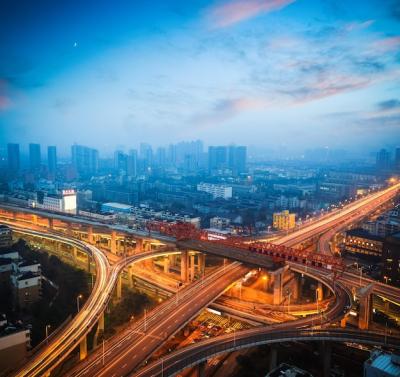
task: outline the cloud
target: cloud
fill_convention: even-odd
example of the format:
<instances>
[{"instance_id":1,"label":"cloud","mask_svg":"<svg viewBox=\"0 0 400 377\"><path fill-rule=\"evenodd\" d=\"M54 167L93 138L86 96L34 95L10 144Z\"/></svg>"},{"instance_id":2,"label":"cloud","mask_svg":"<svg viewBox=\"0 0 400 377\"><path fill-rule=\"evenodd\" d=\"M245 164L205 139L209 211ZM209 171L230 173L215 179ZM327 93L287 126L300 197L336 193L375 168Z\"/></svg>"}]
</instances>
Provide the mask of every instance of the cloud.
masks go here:
<instances>
[{"instance_id":1,"label":"cloud","mask_svg":"<svg viewBox=\"0 0 400 377\"><path fill-rule=\"evenodd\" d=\"M400 47L400 36L393 36L395 37L390 37L379 40L374 42L372 46L374 50L376 50L381 53L384 52L397 51Z\"/></svg>"},{"instance_id":2,"label":"cloud","mask_svg":"<svg viewBox=\"0 0 400 377\"><path fill-rule=\"evenodd\" d=\"M11 105L11 100L7 97L3 95L0 95L0 111L4 111L8 109Z\"/></svg>"},{"instance_id":3,"label":"cloud","mask_svg":"<svg viewBox=\"0 0 400 377\"><path fill-rule=\"evenodd\" d=\"M363 22L353 22L349 23L344 26L344 30L348 32L362 30L367 28L373 24L376 21L371 19Z\"/></svg>"},{"instance_id":4,"label":"cloud","mask_svg":"<svg viewBox=\"0 0 400 377\"><path fill-rule=\"evenodd\" d=\"M377 104L379 109L382 110L387 110L400 109L400 100L396 99L392 99L388 100L380 102Z\"/></svg>"},{"instance_id":5,"label":"cloud","mask_svg":"<svg viewBox=\"0 0 400 377\"><path fill-rule=\"evenodd\" d=\"M296 1L294 0L238 0L227 2L221 5L216 5L208 10L208 17L214 28L223 28L243 21L254 17L264 13L268 13L279 10Z\"/></svg>"}]
</instances>

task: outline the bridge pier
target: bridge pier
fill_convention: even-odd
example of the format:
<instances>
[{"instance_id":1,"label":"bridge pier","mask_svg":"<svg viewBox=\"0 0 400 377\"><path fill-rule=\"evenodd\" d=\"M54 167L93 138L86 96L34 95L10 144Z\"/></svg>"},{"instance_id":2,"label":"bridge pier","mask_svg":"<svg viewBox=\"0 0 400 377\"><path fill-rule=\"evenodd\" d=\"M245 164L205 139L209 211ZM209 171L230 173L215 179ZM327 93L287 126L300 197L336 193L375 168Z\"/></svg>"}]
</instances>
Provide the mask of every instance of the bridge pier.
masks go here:
<instances>
[{"instance_id":1,"label":"bridge pier","mask_svg":"<svg viewBox=\"0 0 400 377\"><path fill-rule=\"evenodd\" d=\"M331 363L331 356L332 350L331 343L328 341L322 341L321 346L321 352L323 365L322 366L323 373L323 377L330 377Z\"/></svg>"},{"instance_id":2,"label":"bridge pier","mask_svg":"<svg viewBox=\"0 0 400 377\"><path fill-rule=\"evenodd\" d=\"M318 282L317 291L316 296L318 301L322 301L323 299L323 286L321 282Z\"/></svg>"},{"instance_id":3,"label":"bridge pier","mask_svg":"<svg viewBox=\"0 0 400 377\"><path fill-rule=\"evenodd\" d=\"M190 281L193 281L195 277L195 256L196 255L192 254L190 256Z\"/></svg>"},{"instance_id":4,"label":"bridge pier","mask_svg":"<svg viewBox=\"0 0 400 377\"><path fill-rule=\"evenodd\" d=\"M274 278L273 295L273 305L279 305L282 303L283 297L283 286L284 276L289 267L287 265L271 273L272 274Z\"/></svg>"},{"instance_id":5,"label":"bridge pier","mask_svg":"<svg viewBox=\"0 0 400 377\"><path fill-rule=\"evenodd\" d=\"M175 267L176 263L176 256L177 255L173 254L168 256L169 260L170 267Z\"/></svg>"},{"instance_id":6,"label":"bridge pier","mask_svg":"<svg viewBox=\"0 0 400 377\"><path fill-rule=\"evenodd\" d=\"M270 348L270 352L269 367L269 371L270 371L277 367L278 351L276 346L272 345Z\"/></svg>"},{"instance_id":7,"label":"bridge pier","mask_svg":"<svg viewBox=\"0 0 400 377\"><path fill-rule=\"evenodd\" d=\"M359 318L358 325L359 329L364 330L368 330L372 311L372 293L373 285L369 284L368 286L359 290L359 305L360 303L359 312Z\"/></svg>"},{"instance_id":8,"label":"bridge pier","mask_svg":"<svg viewBox=\"0 0 400 377\"><path fill-rule=\"evenodd\" d=\"M117 280L116 291L116 296L117 300L120 300L122 297L122 277L120 273Z\"/></svg>"},{"instance_id":9,"label":"bridge pier","mask_svg":"<svg viewBox=\"0 0 400 377\"><path fill-rule=\"evenodd\" d=\"M189 256L188 251L184 250L186 251L182 251L181 256L181 281L184 283L188 282L188 272Z\"/></svg>"},{"instance_id":10,"label":"bridge pier","mask_svg":"<svg viewBox=\"0 0 400 377\"><path fill-rule=\"evenodd\" d=\"M117 244L116 235L116 231L112 231L111 233L110 248L112 254L116 254L117 252Z\"/></svg>"},{"instance_id":11,"label":"bridge pier","mask_svg":"<svg viewBox=\"0 0 400 377\"><path fill-rule=\"evenodd\" d=\"M166 257L164 257L164 264L163 262L164 268L164 273L169 273L170 271L170 260L168 256Z\"/></svg>"},{"instance_id":12,"label":"bridge pier","mask_svg":"<svg viewBox=\"0 0 400 377\"><path fill-rule=\"evenodd\" d=\"M206 259L206 255L203 253L199 253L198 256L198 267L200 275L203 275L205 272Z\"/></svg>"},{"instance_id":13,"label":"bridge pier","mask_svg":"<svg viewBox=\"0 0 400 377\"><path fill-rule=\"evenodd\" d=\"M48 228L52 230L53 230L54 224L54 219L52 218L48 218Z\"/></svg>"},{"instance_id":14,"label":"bridge pier","mask_svg":"<svg viewBox=\"0 0 400 377\"><path fill-rule=\"evenodd\" d=\"M81 341L79 347L79 355L80 361L86 359L88 353L87 348L87 336L85 335L83 339Z\"/></svg>"},{"instance_id":15,"label":"bridge pier","mask_svg":"<svg viewBox=\"0 0 400 377\"><path fill-rule=\"evenodd\" d=\"M143 239L136 239L135 242L136 240L135 245L136 243L135 248L135 253L141 253L143 249Z\"/></svg>"},{"instance_id":16,"label":"bridge pier","mask_svg":"<svg viewBox=\"0 0 400 377\"><path fill-rule=\"evenodd\" d=\"M34 225L38 225L38 216L36 214L32 214L32 222Z\"/></svg>"},{"instance_id":17,"label":"bridge pier","mask_svg":"<svg viewBox=\"0 0 400 377\"><path fill-rule=\"evenodd\" d=\"M205 377L205 370L207 362L206 360L204 361L203 361L198 364L197 373L198 377Z\"/></svg>"},{"instance_id":18,"label":"bridge pier","mask_svg":"<svg viewBox=\"0 0 400 377\"><path fill-rule=\"evenodd\" d=\"M93 227L91 226L89 226L87 231L88 241L89 244L93 244L95 243L94 240L93 231Z\"/></svg>"}]
</instances>

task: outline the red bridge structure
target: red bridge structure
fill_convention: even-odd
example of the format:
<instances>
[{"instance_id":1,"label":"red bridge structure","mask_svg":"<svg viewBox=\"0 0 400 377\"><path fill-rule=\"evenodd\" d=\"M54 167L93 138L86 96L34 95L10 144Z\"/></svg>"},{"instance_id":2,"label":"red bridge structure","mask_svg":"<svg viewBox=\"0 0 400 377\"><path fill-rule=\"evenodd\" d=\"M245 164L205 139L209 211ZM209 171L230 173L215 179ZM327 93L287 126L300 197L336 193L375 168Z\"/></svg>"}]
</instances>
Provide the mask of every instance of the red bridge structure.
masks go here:
<instances>
[{"instance_id":1,"label":"red bridge structure","mask_svg":"<svg viewBox=\"0 0 400 377\"><path fill-rule=\"evenodd\" d=\"M251 240L245 237L220 235L196 228L193 224L186 222L181 222L171 223L159 221L149 221L146 225L147 230L163 234L174 238L178 241L200 241L206 246L207 243L212 244L216 244L230 248L240 249L267 256L276 262L282 262L286 261L293 262L312 267L322 268L338 272L344 272L345 266L342 259L338 257L326 255L276 244L265 242Z\"/></svg>"}]
</instances>

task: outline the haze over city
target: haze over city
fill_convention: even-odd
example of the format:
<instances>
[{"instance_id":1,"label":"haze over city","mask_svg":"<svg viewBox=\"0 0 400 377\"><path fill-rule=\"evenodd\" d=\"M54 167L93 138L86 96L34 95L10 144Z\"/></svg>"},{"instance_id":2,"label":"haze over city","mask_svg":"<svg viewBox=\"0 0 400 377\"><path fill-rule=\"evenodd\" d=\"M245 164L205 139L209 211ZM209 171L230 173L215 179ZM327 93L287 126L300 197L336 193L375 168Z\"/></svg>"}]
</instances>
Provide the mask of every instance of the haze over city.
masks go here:
<instances>
[{"instance_id":1,"label":"haze over city","mask_svg":"<svg viewBox=\"0 0 400 377\"><path fill-rule=\"evenodd\" d=\"M0 0L0 377L400 377L400 0Z\"/></svg>"},{"instance_id":2,"label":"haze over city","mask_svg":"<svg viewBox=\"0 0 400 377\"><path fill-rule=\"evenodd\" d=\"M92 146L109 153L117 147L132 147L143 141L158 145L184 140L202 139L206 144L235 143L275 148L282 146L297 152L313 146L359 150L375 150L382 146L393 147L400 138L399 125L399 2L386 0L357 1L251 0L231 1L120 1L116 3L92 1L80 3L68 1L2 1L0 16L0 138L5 142L38 142L57 145L65 153L74 142Z\"/></svg>"}]
</instances>

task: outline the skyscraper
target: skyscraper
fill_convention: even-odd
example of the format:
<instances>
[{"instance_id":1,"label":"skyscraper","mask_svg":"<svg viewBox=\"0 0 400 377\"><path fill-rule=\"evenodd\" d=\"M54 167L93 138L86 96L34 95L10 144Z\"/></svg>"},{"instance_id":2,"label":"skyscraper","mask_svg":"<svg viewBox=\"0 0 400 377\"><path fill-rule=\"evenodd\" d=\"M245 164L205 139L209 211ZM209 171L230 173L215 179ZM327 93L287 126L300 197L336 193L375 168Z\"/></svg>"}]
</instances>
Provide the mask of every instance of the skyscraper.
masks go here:
<instances>
[{"instance_id":1,"label":"skyscraper","mask_svg":"<svg viewBox=\"0 0 400 377\"><path fill-rule=\"evenodd\" d=\"M31 143L30 145L29 143L29 155L30 167L31 171L36 171L40 169L41 163L41 153L40 144L35 144Z\"/></svg>"},{"instance_id":2,"label":"skyscraper","mask_svg":"<svg viewBox=\"0 0 400 377\"><path fill-rule=\"evenodd\" d=\"M397 147L395 151L395 167L399 172L400 170L400 147Z\"/></svg>"},{"instance_id":3,"label":"skyscraper","mask_svg":"<svg viewBox=\"0 0 400 377\"><path fill-rule=\"evenodd\" d=\"M48 151L47 149L48 155L48 169L49 173L54 174L56 173L57 167L57 159L56 146L48 146Z\"/></svg>"},{"instance_id":4,"label":"skyscraper","mask_svg":"<svg viewBox=\"0 0 400 377\"><path fill-rule=\"evenodd\" d=\"M132 149L127 157L127 175L131 177L136 177L137 175L137 151Z\"/></svg>"},{"instance_id":5,"label":"skyscraper","mask_svg":"<svg viewBox=\"0 0 400 377\"><path fill-rule=\"evenodd\" d=\"M225 146L210 146L208 150L209 168L210 172L214 170L223 169L227 168L228 166L228 148Z\"/></svg>"},{"instance_id":6,"label":"skyscraper","mask_svg":"<svg viewBox=\"0 0 400 377\"><path fill-rule=\"evenodd\" d=\"M229 146L228 155L228 165L234 174L239 174L244 173L246 169L247 149L245 146Z\"/></svg>"},{"instance_id":7,"label":"skyscraper","mask_svg":"<svg viewBox=\"0 0 400 377\"><path fill-rule=\"evenodd\" d=\"M15 175L17 174L20 168L20 157L19 144L17 144L9 143L7 147L7 155L8 169L10 174Z\"/></svg>"},{"instance_id":8,"label":"skyscraper","mask_svg":"<svg viewBox=\"0 0 400 377\"><path fill-rule=\"evenodd\" d=\"M390 154L386 149L382 149L377 153L376 162L376 167L380 170L388 170L390 167Z\"/></svg>"},{"instance_id":9,"label":"skyscraper","mask_svg":"<svg viewBox=\"0 0 400 377\"><path fill-rule=\"evenodd\" d=\"M80 174L92 174L97 172L98 168L98 151L85 146L78 145L74 145L71 147L72 157L72 163L76 170Z\"/></svg>"}]
</instances>

